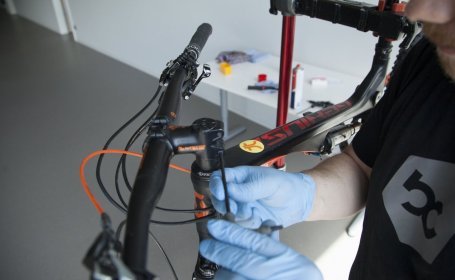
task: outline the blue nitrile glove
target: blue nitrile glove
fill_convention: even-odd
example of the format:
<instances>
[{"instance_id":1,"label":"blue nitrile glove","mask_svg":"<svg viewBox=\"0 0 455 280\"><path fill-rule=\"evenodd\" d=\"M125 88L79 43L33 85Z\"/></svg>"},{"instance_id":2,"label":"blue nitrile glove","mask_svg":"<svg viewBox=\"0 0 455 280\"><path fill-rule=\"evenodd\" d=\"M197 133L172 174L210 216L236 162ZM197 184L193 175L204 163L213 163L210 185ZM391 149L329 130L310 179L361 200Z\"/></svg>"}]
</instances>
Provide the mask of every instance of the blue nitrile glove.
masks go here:
<instances>
[{"instance_id":1,"label":"blue nitrile glove","mask_svg":"<svg viewBox=\"0 0 455 280\"><path fill-rule=\"evenodd\" d=\"M226 168L226 178L230 201L231 210L235 216L236 222L244 227L253 228L257 228L261 225L263 221L270 220L276 224L285 227L303 221L310 213L312 209L316 186L312 178L302 173L296 173L286 172L266 167L258 167L242 166L233 168ZM220 171L215 171L212 175L210 181L210 188L212 195L212 202L217 211L223 214L226 214L225 201L225 195Z\"/></svg>"},{"instance_id":2,"label":"blue nitrile glove","mask_svg":"<svg viewBox=\"0 0 455 280\"><path fill-rule=\"evenodd\" d=\"M266 279L268 280L279 279L294 280L292 279L322 280L322 275L312 261L276 240L266 235L258 233L235 224L222 220L213 220L208 222L208 230L214 239L203 240L200 244L200 253L206 258L224 267L216 274L215 279Z\"/></svg>"}]
</instances>

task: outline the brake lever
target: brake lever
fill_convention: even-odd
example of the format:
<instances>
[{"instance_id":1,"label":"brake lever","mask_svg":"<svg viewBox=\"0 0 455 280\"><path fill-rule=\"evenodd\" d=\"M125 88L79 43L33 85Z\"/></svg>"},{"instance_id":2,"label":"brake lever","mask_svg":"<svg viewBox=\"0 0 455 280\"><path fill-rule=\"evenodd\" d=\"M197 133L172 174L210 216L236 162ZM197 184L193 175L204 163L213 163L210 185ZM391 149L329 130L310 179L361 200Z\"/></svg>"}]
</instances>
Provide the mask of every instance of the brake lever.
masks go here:
<instances>
[{"instance_id":1,"label":"brake lever","mask_svg":"<svg viewBox=\"0 0 455 280\"><path fill-rule=\"evenodd\" d=\"M194 92L194 91L199 84L202 80L203 79L209 77L211 74L211 69L209 65L208 64L204 64L203 67L202 72L198 79L193 84L189 85L187 89L184 91L183 96L184 100L188 100Z\"/></svg>"}]
</instances>

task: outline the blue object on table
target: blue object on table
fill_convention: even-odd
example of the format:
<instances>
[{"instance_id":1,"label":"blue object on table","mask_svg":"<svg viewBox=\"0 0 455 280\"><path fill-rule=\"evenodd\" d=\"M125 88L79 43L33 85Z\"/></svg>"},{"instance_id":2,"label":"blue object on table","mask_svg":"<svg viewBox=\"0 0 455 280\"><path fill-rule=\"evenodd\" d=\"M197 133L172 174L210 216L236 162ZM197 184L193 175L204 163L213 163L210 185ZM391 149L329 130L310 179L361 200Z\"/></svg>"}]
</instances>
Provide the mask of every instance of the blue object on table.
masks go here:
<instances>
[{"instance_id":1,"label":"blue object on table","mask_svg":"<svg viewBox=\"0 0 455 280\"><path fill-rule=\"evenodd\" d=\"M216 58L217 63L226 62L230 64L236 64L246 62L257 63L266 58L268 54L252 49L251 49L244 52L242 51L224 51L218 54Z\"/></svg>"}]
</instances>

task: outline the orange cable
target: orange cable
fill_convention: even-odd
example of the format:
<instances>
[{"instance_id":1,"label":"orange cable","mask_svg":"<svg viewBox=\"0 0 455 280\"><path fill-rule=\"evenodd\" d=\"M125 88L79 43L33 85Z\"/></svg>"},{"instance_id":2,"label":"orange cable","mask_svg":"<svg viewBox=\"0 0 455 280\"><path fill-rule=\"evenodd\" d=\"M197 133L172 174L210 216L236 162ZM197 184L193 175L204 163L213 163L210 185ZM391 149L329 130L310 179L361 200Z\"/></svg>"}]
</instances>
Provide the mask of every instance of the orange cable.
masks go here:
<instances>
[{"instance_id":1,"label":"orange cable","mask_svg":"<svg viewBox=\"0 0 455 280\"><path fill-rule=\"evenodd\" d=\"M122 150L110 149L108 150L102 150L96 151L90 154L84 158L80 166L79 173L81 183L85 192L94 206L98 212L100 214L104 213L104 210L91 191L86 180L84 169L89 160L93 158L102 154L124 154L138 157L142 158L143 154ZM173 164L169 164L170 167L183 172L191 173L191 171L185 168Z\"/></svg>"},{"instance_id":2,"label":"orange cable","mask_svg":"<svg viewBox=\"0 0 455 280\"><path fill-rule=\"evenodd\" d=\"M191 174L191 171L190 170L179 166L174 164L170 164L169 166L174 169L190 174Z\"/></svg>"},{"instance_id":3,"label":"orange cable","mask_svg":"<svg viewBox=\"0 0 455 280\"><path fill-rule=\"evenodd\" d=\"M262 164L261 166L270 167L275 163L280 160L284 158L284 156L279 156L277 157L276 157Z\"/></svg>"}]
</instances>

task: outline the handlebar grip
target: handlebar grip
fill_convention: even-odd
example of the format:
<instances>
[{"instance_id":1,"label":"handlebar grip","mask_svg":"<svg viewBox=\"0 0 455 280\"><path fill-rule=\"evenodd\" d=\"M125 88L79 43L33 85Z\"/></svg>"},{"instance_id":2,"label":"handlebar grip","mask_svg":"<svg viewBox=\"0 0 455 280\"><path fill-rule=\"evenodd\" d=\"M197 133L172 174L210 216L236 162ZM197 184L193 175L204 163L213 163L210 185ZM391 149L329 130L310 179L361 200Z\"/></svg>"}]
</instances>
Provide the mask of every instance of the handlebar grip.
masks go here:
<instances>
[{"instance_id":1,"label":"handlebar grip","mask_svg":"<svg viewBox=\"0 0 455 280\"><path fill-rule=\"evenodd\" d=\"M190 41L190 42L186 48L186 51L188 51L194 55L192 56L196 59L198 58L208 38L211 34L212 33L212 29L211 25L207 23L202 23L198 28L192 37Z\"/></svg>"}]
</instances>

